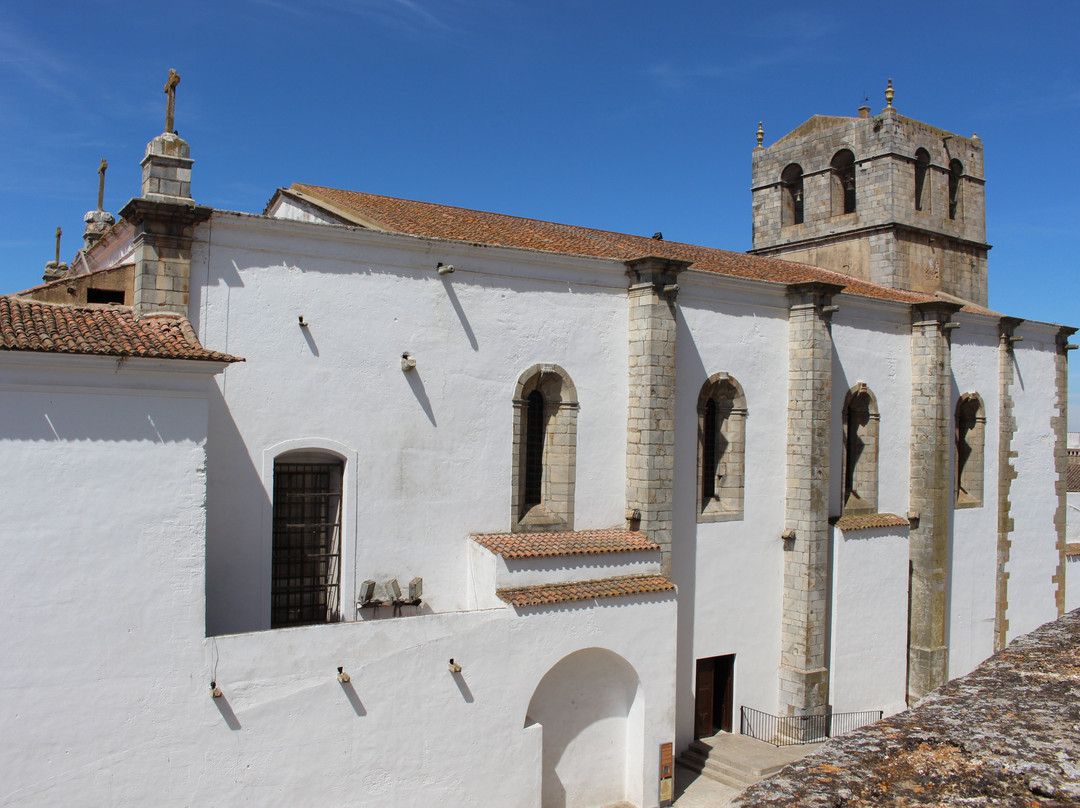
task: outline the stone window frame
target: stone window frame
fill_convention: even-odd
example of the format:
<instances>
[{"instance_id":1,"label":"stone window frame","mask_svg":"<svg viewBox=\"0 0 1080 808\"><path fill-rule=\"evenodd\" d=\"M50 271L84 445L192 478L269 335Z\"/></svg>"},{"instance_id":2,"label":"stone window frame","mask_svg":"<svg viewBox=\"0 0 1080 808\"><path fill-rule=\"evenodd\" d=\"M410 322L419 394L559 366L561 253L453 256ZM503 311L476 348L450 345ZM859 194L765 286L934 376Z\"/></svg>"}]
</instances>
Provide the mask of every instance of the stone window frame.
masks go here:
<instances>
[{"instance_id":1,"label":"stone window frame","mask_svg":"<svg viewBox=\"0 0 1080 808\"><path fill-rule=\"evenodd\" d=\"M287 450L275 455L272 462L271 500L270 621L271 628L280 628L338 622L342 619L342 603L343 575L346 484L346 458L337 452L322 448L306 447ZM307 618L283 619L278 616L288 605L279 605L278 599L284 595L278 585L279 579L296 577L291 574L283 576L279 574L279 542L288 522L297 518L296 511L286 511L283 502L283 493L279 485L279 467L324 467L329 474L328 491L305 492L293 488L290 492L296 494L305 513L310 510L313 495L325 494L329 518L322 516L316 524L329 532L325 573L320 588L324 591L325 603L320 609L323 613L322 619Z\"/></svg>"},{"instance_id":2,"label":"stone window frame","mask_svg":"<svg viewBox=\"0 0 1080 808\"><path fill-rule=\"evenodd\" d=\"M556 364L535 364L519 377L514 394L513 453L512 462L511 531L519 532L573 531L576 472L576 441L579 404L576 389L568 373ZM526 467L530 460L528 436L530 395L539 392L543 400L543 423L540 492L539 503L526 502Z\"/></svg>"},{"instance_id":3,"label":"stone window frame","mask_svg":"<svg viewBox=\"0 0 1080 808\"><path fill-rule=\"evenodd\" d=\"M854 150L849 147L845 146L836 151L830 162L829 174L830 180L830 212L833 217L855 213L857 209L856 160ZM846 158L850 155L850 161Z\"/></svg>"},{"instance_id":4,"label":"stone window frame","mask_svg":"<svg viewBox=\"0 0 1080 808\"><path fill-rule=\"evenodd\" d=\"M842 513L846 515L878 513L878 462L880 427L880 416L876 398L866 383L860 382L847 391L842 412ZM852 460L855 439L863 444L857 456Z\"/></svg>"},{"instance_id":5,"label":"stone window frame","mask_svg":"<svg viewBox=\"0 0 1080 808\"><path fill-rule=\"evenodd\" d=\"M725 371L709 377L702 387L697 404L698 449L697 476L697 522L702 523L742 520L744 516L746 421L748 414L744 390L738 381ZM711 431L717 443L711 454L707 451L706 438ZM716 419L711 430L707 419L709 415Z\"/></svg>"},{"instance_id":6,"label":"stone window frame","mask_svg":"<svg viewBox=\"0 0 1080 808\"><path fill-rule=\"evenodd\" d=\"M914 173L914 207L916 211L929 212L932 207L932 197L930 180L932 176L931 171L931 157L929 151L923 147L919 147L915 152L913 165Z\"/></svg>"},{"instance_id":7,"label":"stone window frame","mask_svg":"<svg viewBox=\"0 0 1080 808\"><path fill-rule=\"evenodd\" d=\"M963 221L963 184L964 166L959 159L954 158L950 160L948 172L948 220Z\"/></svg>"},{"instance_id":8,"label":"stone window frame","mask_svg":"<svg viewBox=\"0 0 1080 808\"><path fill-rule=\"evenodd\" d=\"M956 463L954 486L954 503L956 508L968 508L981 507L984 501L986 417L984 404L978 393L966 393L958 399L954 414Z\"/></svg>"},{"instance_id":9,"label":"stone window frame","mask_svg":"<svg viewBox=\"0 0 1080 808\"><path fill-rule=\"evenodd\" d=\"M799 163L791 163L782 170L780 184L782 197L781 202L781 226L785 227L804 224L805 218L804 171Z\"/></svg>"}]
</instances>

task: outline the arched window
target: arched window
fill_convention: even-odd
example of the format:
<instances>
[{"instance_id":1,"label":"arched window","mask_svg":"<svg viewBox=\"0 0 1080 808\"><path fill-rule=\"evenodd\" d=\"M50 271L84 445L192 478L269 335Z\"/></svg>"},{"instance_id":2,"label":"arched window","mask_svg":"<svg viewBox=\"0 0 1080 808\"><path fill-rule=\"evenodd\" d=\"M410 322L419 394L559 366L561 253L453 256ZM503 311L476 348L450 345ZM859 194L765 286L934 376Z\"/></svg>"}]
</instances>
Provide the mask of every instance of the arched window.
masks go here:
<instances>
[{"instance_id":1,"label":"arched window","mask_svg":"<svg viewBox=\"0 0 1080 808\"><path fill-rule=\"evenodd\" d=\"M566 372L557 365L535 365L519 378L514 399L514 426L512 498L512 529L516 531L548 531L573 530L576 453L576 427L578 406L575 388Z\"/></svg>"},{"instance_id":2,"label":"arched window","mask_svg":"<svg viewBox=\"0 0 1080 808\"><path fill-rule=\"evenodd\" d=\"M844 469L843 514L878 512L878 446L879 416L875 398L866 385L861 383L850 390L846 397L843 412L843 465Z\"/></svg>"},{"instance_id":3,"label":"arched window","mask_svg":"<svg viewBox=\"0 0 1080 808\"><path fill-rule=\"evenodd\" d=\"M983 472L986 417L981 398L973 392L962 396L957 404L955 420L956 438L956 481L955 500L957 507L974 507L982 504L983 496Z\"/></svg>"},{"instance_id":4,"label":"arched window","mask_svg":"<svg viewBox=\"0 0 1080 808\"><path fill-rule=\"evenodd\" d=\"M950 161L948 182L949 202L948 218L953 220L962 218L961 178L964 172L964 168L961 162L956 159Z\"/></svg>"},{"instance_id":5,"label":"arched window","mask_svg":"<svg viewBox=\"0 0 1080 808\"><path fill-rule=\"evenodd\" d=\"M830 164L832 169L831 188L832 214L837 215L851 213L856 210L856 194L855 161L852 151L848 149L842 149L836 153Z\"/></svg>"},{"instance_id":6,"label":"arched window","mask_svg":"<svg viewBox=\"0 0 1080 808\"><path fill-rule=\"evenodd\" d=\"M745 423L747 415L745 397L739 383L727 374L721 373L710 377L701 390L698 406L699 431L699 522L741 519L743 514L745 452Z\"/></svg>"},{"instance_id":7,"label":"arched window","mask_svg":"<svg viewBox=\"0 0 1080 808\"><path fill-rule=\"evenodd\" d=\"M332 622L340 620L340 583L343 463L338 457L322 452L297 451L278 456L274 463L271 607L271 627L280 627Z\"/></svg>"},{"instance_id":8,"label":"arched window","mask_svg":"<svg viewBox=\"0 0 1080 808\"><path fill-rule=\"evenodd\" d=\"M919 148L915 154L915 176L914 195L915 209L919 211L929 208L929 189L926 183L927 176L930 164L930 154L925 148Z\"/></svg>"},{"instance_id":9,"label":"arched window","mask_svg":"<svg viewBox=\"0 0 1080 808\"><path fill-rule=\"evenodd\" d=\"M782 226L786 226L803 223L804 219L803 190L803 170L798 164L790 164L784 170L781 176L782 198L782 209L781 222Z\"/></svg>"}]
</instances>

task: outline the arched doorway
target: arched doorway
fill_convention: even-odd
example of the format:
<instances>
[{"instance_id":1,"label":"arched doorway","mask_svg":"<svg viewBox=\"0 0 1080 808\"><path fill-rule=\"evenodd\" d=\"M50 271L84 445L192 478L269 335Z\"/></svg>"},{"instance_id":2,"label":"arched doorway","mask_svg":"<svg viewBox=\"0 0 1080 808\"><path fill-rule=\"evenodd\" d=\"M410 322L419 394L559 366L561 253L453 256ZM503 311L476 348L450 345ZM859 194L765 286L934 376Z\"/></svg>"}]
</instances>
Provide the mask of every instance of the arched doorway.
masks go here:
<instances>
[{"instance_id":1,"label":"arched doorway","mask_svg":"<svg viewBox=\"0 0 1080 808\"><path fill-rule=\"evenodd\" d=\"M575 652L562 659L544 675L532 695L525 725L542 724L542 808L592 808L625 800L640 805L644 781L642 772L644 737L643 699L639 679L633 667L619 655L605 649L591 648Z\"/></svg>"}]
</instances>

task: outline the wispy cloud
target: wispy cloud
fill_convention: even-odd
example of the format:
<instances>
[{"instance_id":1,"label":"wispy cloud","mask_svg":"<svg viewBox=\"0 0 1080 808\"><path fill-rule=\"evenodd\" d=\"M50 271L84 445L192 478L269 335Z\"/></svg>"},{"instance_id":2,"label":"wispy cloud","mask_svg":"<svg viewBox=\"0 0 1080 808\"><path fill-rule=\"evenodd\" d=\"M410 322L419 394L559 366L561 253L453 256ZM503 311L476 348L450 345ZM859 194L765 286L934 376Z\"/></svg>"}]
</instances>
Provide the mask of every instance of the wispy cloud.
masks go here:
<instances>
[{"instance_id":1,"label":"wispy cloud","mask_svg":"<svg viewBox=\"0 0 1080 808\"><path fill-rule=\"evenodd\" d=\"M275 0L249 0L249 2L298 17L324 16L328 14L347 14L372 20L391 27L417 33L423 29L452 30L451 26L418 0L311 0L303 5Z\"/></svg>"},{"instance_id":2,"label":"wispy cloud","mask_svg":"<svg viewBox=\"0 0 1080 808\"><path fill-rule=\"evenodd\" d=\"M36 43L32 37L16 27L9 18L0 17L0 71L17 73L41 90L68 99L75 98L75 93L66 86L66 77L70 71L67 63L58 48L51 48Z\"/></svg>"}]
</instances>

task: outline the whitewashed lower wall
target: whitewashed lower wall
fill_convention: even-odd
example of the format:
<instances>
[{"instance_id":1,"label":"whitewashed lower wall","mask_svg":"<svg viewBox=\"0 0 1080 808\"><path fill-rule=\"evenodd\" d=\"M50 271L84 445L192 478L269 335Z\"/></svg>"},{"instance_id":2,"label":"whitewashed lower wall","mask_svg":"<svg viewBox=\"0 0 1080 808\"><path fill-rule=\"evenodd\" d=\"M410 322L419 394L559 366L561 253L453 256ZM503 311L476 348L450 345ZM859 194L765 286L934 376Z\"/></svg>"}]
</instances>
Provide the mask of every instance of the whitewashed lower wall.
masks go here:
<instances>
[{"instance_id":1,"label":"whitewashed lower wall","mask_svg":"<svg viewBox=\"0 0 1080 808\"><path fill-rule=\"evenodd\" d=\"M907 628L909 545L906 526L852 531L833 530L833 568L830 696L833 712L856 712L880 710L889 715L906 709Z\"/></svg>"}]
</instances>

